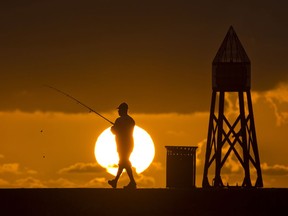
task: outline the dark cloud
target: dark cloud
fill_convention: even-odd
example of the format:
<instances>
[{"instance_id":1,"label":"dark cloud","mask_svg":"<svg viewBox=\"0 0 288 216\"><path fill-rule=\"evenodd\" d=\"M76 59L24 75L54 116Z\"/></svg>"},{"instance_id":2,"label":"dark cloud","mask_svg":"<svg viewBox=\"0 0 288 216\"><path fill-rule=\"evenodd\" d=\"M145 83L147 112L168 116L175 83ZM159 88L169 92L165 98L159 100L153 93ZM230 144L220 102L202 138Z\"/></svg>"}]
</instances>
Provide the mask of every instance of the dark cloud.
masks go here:
<instances>
[{"instance_id":1,"label":"dark cloud","mask_svg":"<svg viewBox=\"0 0 288 216\"><path fill-rule=\"evenodd\" d=\"M281 176L286 175L284 176L288 175L288 166L284 165L280 165L276 164L277 165L270 166L266 163L264 163L261 168L262 168L263 175L276 176Z\"/></svg>"},{"instance_id":2,"label":"dark cloud","mask_svg":"<svg viewBox=\"0 0 288 216\"><path fill-rule=\"evenodd\" d=\"M180 112L184 113L209 109L211 89L211 63L230 25L233 25L252 62L252 90L262 90L273 88L279 81L287 80L287 40L288 32L286 28L287 24L286 1L278 1L272 4L268 1L220 1L200 1L196 3L191 1L112 1L57 1L29 1L8 1L11 3L1 3L0 8L1 16L0 23L1 27L0 42L1 52L0 57L1 75L0 86L1 110L21 109L26 111L45 110L76 112L84 111L77 106L73 106L43 87L43 84L49 84L67 91L102 112L112 109L119 103L125 100L132 105L133 111L154 113L165 112Z\"/></svg>"},{"instance_id":3,"label":"dark cloud","mask_svg":"<svg viewBox=\"0 0 288 216\"><path fill-rule=\"evenodd\" d=\"M28 178L19 179L15 181L15 184L12 184L12 187L16 187L23 188L23 187L30 188L43 188L47 187L42 181L36 178L32 177L26 177Z\"/></svg>"},{"instance_id":4,"label":"dark cloud","mask_svg":"<svg viewBox=\"0 0 288 216\"><path fill-rule=\"evenodd\" d=\"M93 163L77 163L75 164L70 166L66 168L61 169L59 172L60 174L69 173L96 173L103 172L105 169L98 165L99 164Z\"/></svg>"}]
</instances>

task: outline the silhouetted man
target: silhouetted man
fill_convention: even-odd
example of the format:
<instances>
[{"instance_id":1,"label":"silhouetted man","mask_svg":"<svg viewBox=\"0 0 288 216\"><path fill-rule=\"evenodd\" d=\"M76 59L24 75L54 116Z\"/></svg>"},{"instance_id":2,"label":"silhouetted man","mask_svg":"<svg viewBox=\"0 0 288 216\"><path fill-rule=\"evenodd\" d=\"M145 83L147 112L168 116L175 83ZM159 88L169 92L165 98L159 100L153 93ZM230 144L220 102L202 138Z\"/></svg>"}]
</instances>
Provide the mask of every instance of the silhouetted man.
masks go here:
<instances>
[{"instance_id":1,"label":"silhouetted man","mask_svg":"<svg viewBox=\"0 0 288 216\"><path fill-rule=\"evenodd\" d=\"M128 175L130 179L130 181L128 185L123 187L125 188L130 189L136 189L136 183L133 176L131 163L129 159L134 147L133 131L134 131L135 122L132 117L131 118L128 114L128 107L127 103L121 103L118 108L118 113L120 117L117 118L114 124L111 128L111 133L115 134L115 138L117 147L117 151L119 156L119 164L118 171L116 176L114 180L109 180L108 183L110 185L114 188L116 188L118 180L124 169L126 169Z\"/></svg>"}]
</instances>

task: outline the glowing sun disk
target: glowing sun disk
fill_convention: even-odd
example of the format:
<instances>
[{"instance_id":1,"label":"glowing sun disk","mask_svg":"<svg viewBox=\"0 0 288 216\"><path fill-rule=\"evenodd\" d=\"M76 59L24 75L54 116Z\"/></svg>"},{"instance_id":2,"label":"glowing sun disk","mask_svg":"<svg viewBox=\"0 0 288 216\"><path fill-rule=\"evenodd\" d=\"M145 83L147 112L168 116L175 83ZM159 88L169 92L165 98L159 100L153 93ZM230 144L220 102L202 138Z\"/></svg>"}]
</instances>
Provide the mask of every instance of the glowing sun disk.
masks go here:
<instances>
[{"instance_id":1,"label":"glowing sun disk","mask_svg":"<svg viewBox=\"0 0 288 216\"><path fill-rule=\"evenodd\" d=\"M135 126L133 135L134 139L134 149L130 157L130 161L138 174L142 172L148 168L154 158L155 152L154 144L152 139L148 133L143 129L137 126ZM97 139L95 146L94 153L97 161L102 167L106 168L107 172L113 175L116 175L118 167L118 163L119 159L116 146L115 137L110 130L110 127L103 131Z\"/></svg>"}]
</instances>

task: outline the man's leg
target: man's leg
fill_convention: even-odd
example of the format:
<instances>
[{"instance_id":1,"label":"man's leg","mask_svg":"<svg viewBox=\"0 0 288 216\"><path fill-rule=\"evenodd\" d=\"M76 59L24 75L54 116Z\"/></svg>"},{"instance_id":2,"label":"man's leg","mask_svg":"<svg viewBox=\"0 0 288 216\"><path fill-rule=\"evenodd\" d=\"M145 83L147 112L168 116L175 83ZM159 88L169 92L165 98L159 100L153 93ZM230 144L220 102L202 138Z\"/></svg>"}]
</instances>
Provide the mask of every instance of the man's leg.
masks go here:
<instances>
[{"instance_id":1,"label":"man's leg","mask_svg":"<svg viewBox=\"0 0 288 216\"><path fill-rule=\"evenodd\" d=\"M136 183L133 175L132 166L129 160L128 160L125 166L125 168L129 177L130 181L128 185L123 187L126 189L136 189Z\"/></svg>"},{"instance_id":2,"label":"man's leg","mask_svg":"<svg viewBox=\"0 0 288 216\"><path fill-rule=\"evenodd\" d=\"M133 172L131 166L127 166L126 169L128 175L130 179L130 183L131 181L134 185L134 182L136 184L133 174Z\"/></svg>"},{"instance_id":3,"label":"man's leg","mask_svg":"<svg viewBox=\"0 0 288 216\"><path fill-rule=\"evenodd\" d=\"M116 188L117 187L117 183L122 173L124 168L123 165L119 165L116 177L112 180L110 180L109 179L108 184L112 186L112 188Z\"/></svg>"},{"instance_id":4,"label":"man's leg","mask_svg":"<svg viewBox=\"0 0 288 216\"><path fill-rule=\"evenodd\" d=\"M121 165L119 165L116 177L115 176L115 181L118 182L118 180L120 177L123 171L124 167Z\"/></svg>"}]
</instances>

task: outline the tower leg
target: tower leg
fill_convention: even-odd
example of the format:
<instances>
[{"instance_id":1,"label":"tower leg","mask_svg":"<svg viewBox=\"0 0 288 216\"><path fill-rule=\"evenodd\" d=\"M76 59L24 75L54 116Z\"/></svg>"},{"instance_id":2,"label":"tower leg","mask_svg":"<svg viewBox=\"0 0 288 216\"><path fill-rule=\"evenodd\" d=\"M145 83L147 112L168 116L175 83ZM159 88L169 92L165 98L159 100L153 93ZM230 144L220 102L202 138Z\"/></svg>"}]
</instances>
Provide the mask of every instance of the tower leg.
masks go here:
<instances>
[{"instance_id":1,"label":"tower leg","mask_svg":"<svg viewBox=\"0 0 288 216\"><path fill-rule=\"evenodd\" d=\"M219 103L218 118L218 131L217 135L216 152L216 159L215 157L216 165L215 170L214 187L222 187L223 185L222 180L220 175L221 169L221 155L223 143L222 141L223 135L223 126L224 108L224 99L225 93L224 91L220 91Z\"/></svg>"},{"instance_id":2,"label":"tower leg","mask_svg":"<svg viewBox=\"0 0 288 216\"><path fill-rule=\"evenodd\" d=\"M247 98L249 114L250 122L250 128L252 140L252 147L254 154L255 164L255 168L257 172L257 177L255 185L255 187L263 187L263 182L262 175L261 171L259 154L258 149L256 134L253 111L252 106L251 94L250 91L247 91Z\"/></svg>"},{"instance_id":3,"label":"tower leg","mask_svg":"<svg viewBox=\"0 0 288 216\"><path fill-rule=\"evenodd\" d=\"M210 114L208 130L208 135L207 137L205 161L204 168L202 184L202 187L210 187L209 181L208 178L208 170L210 166L210 158L212 147L213 147L212 136L214 132L214 128L213 123L214 114L216 98L216 91L213 90L212 95L210 110Z\"/></svg>"},{"instance_id":4,"label":"tower leg","mask_svg":"<svg viewBox=\"0 0 288 216\"><path fill-rule=\"evenodd\" d=\"M243 165L245 176L243 181L242 186L249 187L251 187L251 183L249 165L249 154L250 156L248 149L247 142L246 123L245 111L244 102L243 91L239 92L238 93L239 104L240 114L241 126L240 133L242 138L242 142L240 143L242 147L243 153Z\"/></svg>"}]
</instances>

